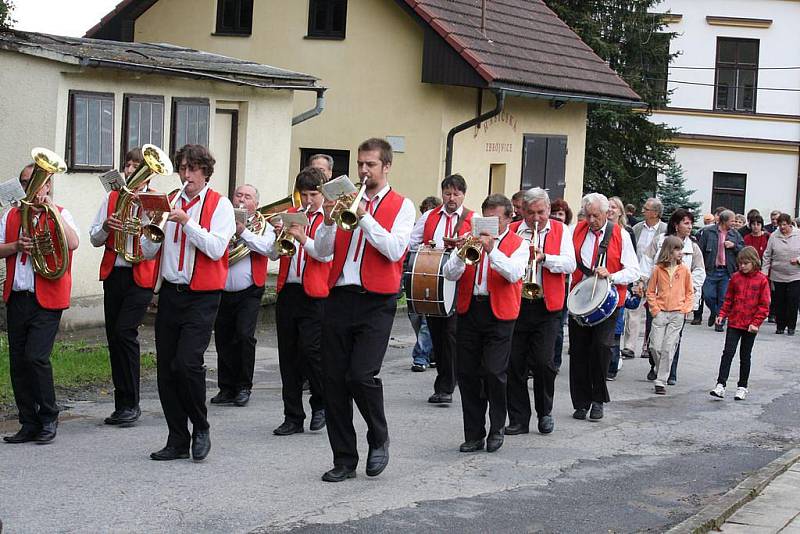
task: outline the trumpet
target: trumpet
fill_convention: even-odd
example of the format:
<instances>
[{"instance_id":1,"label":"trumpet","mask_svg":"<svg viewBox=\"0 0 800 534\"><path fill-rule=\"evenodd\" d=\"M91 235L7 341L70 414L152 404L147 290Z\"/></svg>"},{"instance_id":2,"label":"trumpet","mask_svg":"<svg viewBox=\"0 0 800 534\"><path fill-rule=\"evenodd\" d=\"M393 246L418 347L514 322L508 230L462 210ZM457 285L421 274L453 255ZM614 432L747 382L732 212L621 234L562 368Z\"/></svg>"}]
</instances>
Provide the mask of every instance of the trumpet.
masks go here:
<instances>
[{"instance_id":1,"label":"trumpet","mask_svg":"<svg viewBox=\"0 0 800 534\"><path fill-rule=\"evenodd\" d=\"M457 256L467 265L473 265L479 261L482 251L482 243L478 237L470 235L466 239L463 245L456 252Z\"/></svg>"},{"instance_id":2,"label":"trumpet","mask_svg":"<svg viewBox=\"0 0 800 534\"><path fill-rule=\"evenodd\" d=\"M361 184L358 192L355 196L342 194L337 200L331 213L331 217L342 230L349 231L353 231L358 224L360 218L357 213L359 205L364 196L367 186L367 177L365 176Z\"/></svg>"},{"instance_id":3,"label":"trumpet","mask_svg":"<svg viewBox=\"0 0 800 534\"><path fill-rule=\"evenodd\" d=\"M276 246L280 256L286 256L291 257L295 255L297 251L297 248L294 237L288 233L288 228L285 224L276 238ZM308 211L308 207L302 207L296 213L305 213Z\"/></svg>"},{"instance_id":4,"label":"trumpet","mask_svg":"<svg viewBox=\"0 0 800 534\"><path fill-rule=\"evenodd\" d=\"M146 237L154 243L162 243L164 239L165 235L164 229L170 212L158 212L153 218L150 223L142 228L142 235ZM170 211L175 208L178 200L180 198L189 182L184 182L180 189L178 190L170 203Z\"/></svg>"},{"instance_id":5,"label":"trumpet","mask_svg":"<svg viewBox=\"0 0 800 534\"><path fill-rule=\"evenodd\" d=\"M522 292L522 298L532 300L540 298L542 294L542 290L540 286L537 282L537 268L536 251L539 247L539 241L538 220L534 225L532 243L532 252L530 261L526 269L525 275L523 279Z\"/></svg>"}]
</instances>

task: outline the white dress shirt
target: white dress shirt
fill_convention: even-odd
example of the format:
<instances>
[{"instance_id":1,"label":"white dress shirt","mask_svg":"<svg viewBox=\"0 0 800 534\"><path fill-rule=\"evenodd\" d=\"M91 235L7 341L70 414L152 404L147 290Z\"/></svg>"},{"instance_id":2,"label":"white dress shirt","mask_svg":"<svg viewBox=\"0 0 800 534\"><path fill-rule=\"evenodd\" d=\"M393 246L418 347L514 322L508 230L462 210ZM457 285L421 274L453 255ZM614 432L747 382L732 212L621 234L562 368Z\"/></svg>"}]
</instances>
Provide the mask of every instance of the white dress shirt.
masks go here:
<instances>
[{"instance_id":1,"label":"white dress shirt","mask_svg":"<svg viewBox=\"0 0 800 534\"><path fill-rule=\"evenodd\" d=\"M510 257L499 250L499 244L508 232L507 228L503 233L494 238L495 246L488 255L482 252L479 264L475 267L481 271L476 274L473 289L473 295L489 295L487 282L489 266L509 282L513 284L522 279L528 264L530 251L530 242L523 240ZM448 280L456 281L460 279L467 268L464 262L457 254L453 253L443 268L443 275Z\"/></svg>"},{"instance_id":2,"label":"white dress shirt","mask_svg":"<svg viewBox=\"0 0 800 534\"><path fill-rule=\"evenodd\" d=\"M645 222L642 226L640 234L637 241L637 254L640 261L643 256L644 252L651 243L656 235L660 224L660 220L652 227Z\"/></svg>"},{"instance_id":3,"label":"white dress shirt","mask_svg":"<svg viewBox=\"0 0 800 534\"><path fill-rule=\"evenodd\" d=\"M332 261L334 255L321 256L318 251L314 238L310 237L311 230L317 218L324 218L324 212L321 206L319 209L312 213L308 213L309 219L309 224L306 228L307 239L304 245L297 244L297 252L291 257L288 270L286 282L288 284L293 283L302 284L302 277L305 268L307 255L320 262L327 262ZM269 255L271 259L276 260L280 258L276 246L272 245ZM325 225L321 223L317 230L317 233Z\"/></svg>"},{"instance_id":4,"label":"white dress shirt","mask_svg":"<svg viewBox=\"0 0 800 534\"><path fill-rule=\"evenodd\" d=\"M106 243L110 233L103 228L103 224L108 217L108 203L110 191L105 197L89 229L89 235L91 244L95 247L103 247ZM121 255L117 254L114 265L116 267L132 267L131 263L125 260ZM127 241L127 249L132 251L133 236L128 236ZM138 215L139 206L135 203L133 213Z\"/></svg>"},{"instance_id":5,"label":"white dress shirt","mask_svg":"<svg viewBox=\"0 0 800 534\"><path fill-rule=\"evenodd\" d=\"M438 248L444 248L444 243L443 238L446 237L450 238L454 237L455 230L459 219L464 211L463 203L454 213L448 214L444 208L437 215L439 219L432 238ZM425 226L428 219L434 210L427 210L416 223L413 229L410 240L409 247L413 250L423 243ZM445 229L450 229L449 235L446 235Z\"/></svg>"},{"instance_id":6,"label":"white dress shirt","mask_svg":"<svg viewBox=\"0 0 800 534\"><path fill-rule=\"evenodd\" d=\"M542 288L542 266L554 274L570 274L576 270L576 262L572 237L572 232L568 226L562 225L563 229L560 246L560 254L556 255L546 254L544 262L538 264L536 278L538 285ZM525 220L523 220L517 230L517 235L529 241L532 246L533 240L532 229L528 226ZM539 249L544 251L545 243L548 236L551 230L551 223L549 219L544 227L539 230Z\"/></svg>"},{"instance_id":7,"label":"white dress shirt","mask_svg":"<svg viewBox=\"0 0 800 534\"><path fill-rule=\"evenodd\" d=\"M35 292L34 279L34 272L31 259L27 253L21 252L17 252L14 276L12 287L12 291L26 291ZM63 207L60 213L63 222L71 227L77 236L79 232L78 228L71 213ZM10 211L7 209L0 220L0 244L6 244L6 228L8 215ZM22 227L20 227L20 235L22 232Z\"/></svg>"},{"instance_id":8,"label":"white dress shirt","mask_svg":"<svg viewBox=\"0 0 800 534\"><path fill-rule=\"evenodd\" d=\"M638 258L633 246L630 236L626 230L620 228L622 240L622 246L621 259L622 269L616 273L612 273L609 278L612 283L616 285L625 285L633 282L639 279L640 273ZM598 238L601 243L608 225L604 225L601 230L601 235L597 238L591 228L589 228L580 250L582 264L588 268L592 268L592 259L595 242Z\"/></svg>"},{"instance_id":9,"label":"white dress shirt","mask_svg":"<svg viewBox=\"0 0 800 534\"><path fill-rule=\"evenodd\" d=\"M249 257L244 257L234 264L229 266L228 273L224 290L227 292L232 292L241 291L248 288L253 285L252 268L252 263ZM268 256L270 251L273 247L276 237L268 222L263 235L257 235L248 229L245 228L240 235L240 239L250 250L250 254L259 254L263 256Z\"/></svg>"},{"instance_id":10,"label":"white dress shirt","mask_svg":"<svg viewBox=\"0 0 800 534\"><path fill-rule=\"evenodd\" d=\"M200 226L199 222L205 198L209 189L207 185L196 195L201 199L187 211L189 219L184 226L169 220L165 226L165 237L163 243L154 243L144 236L140 239L143 255L149 259L154 258L162 247L161 267L157 286L159 286L162 278L174 284L189 284L192 278L197 248L212 260L217 260L227 253L229 242L235 231L235 221L232 203L225 197L221 197L211 219L209 231ZM181 247L181 229L186 236L183 268L178 270ZM184 190L176 207L190 202Z\"/></svg>"},{"instance_id":11,"label":"white dress shirt","mask_svg":"<svg viewBox=\"0 0 800 534\"><path fill-rule=\"evenodd\" d=\"M353 285L362 286L361 275L361 264L365 247L367 241L390 261L395 262L402 259L408 247L416 213L413 203L405 197L390 232L383 228L372 216L369 209L360 220L357 227L353 232L342 273L335 284L336 286ZM332 256L334 252L335 238L338 226L334 224L329 226L323 223L317 230L315 245L317 254L321 257ZM388 183L382 190L371 198L371 212L375 211L390 190Z\"/></svg>"}]
</instances>

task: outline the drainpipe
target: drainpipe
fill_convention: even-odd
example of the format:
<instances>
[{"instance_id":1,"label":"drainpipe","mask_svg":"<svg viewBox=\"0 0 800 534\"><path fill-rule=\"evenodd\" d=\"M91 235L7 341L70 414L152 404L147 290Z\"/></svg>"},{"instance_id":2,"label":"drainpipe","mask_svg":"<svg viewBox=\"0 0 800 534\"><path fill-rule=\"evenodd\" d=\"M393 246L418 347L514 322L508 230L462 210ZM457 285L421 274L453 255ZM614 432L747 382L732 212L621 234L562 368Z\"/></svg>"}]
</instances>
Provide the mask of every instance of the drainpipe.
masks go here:
<instances>
[{"instance_id":1,"label":"drainpipe","mask_svg":"<svg viewBox=\"0 0 800 534\"><path fill-rule=\"evenodd\" d=\"M496 98L496 107L490 111L456 126L448 132L446 148L445 171L445 177L452 174L453 147L455 135L461 132L485 121L499 114L503 111L505 103L505 92L502 90L493 90Z\"/></svg>"},{"instance_id":2,"label":"drainpipe","mask_svg":"<svg viewBox=\"0 0 800 534\"><path fill-rule=\"evenodd\" d=\"M317 96L316 99L316 104L314 108L304 112L292 118L292 126L297 125L321 114L325 106L325 98L324 94L327 88L317 88L316 91Z\"/></svg>"},{"instance_id":3,"label":"drainpipe","mask_svg":"<svg viewBox=\"0 0 800 534\"><path fill-rule=\"evenodd\" d=\"M798 147L798 170L796 186L796 193L794 213L794 218L800 217L800 147Z\"/></svg>"}]
</instances>

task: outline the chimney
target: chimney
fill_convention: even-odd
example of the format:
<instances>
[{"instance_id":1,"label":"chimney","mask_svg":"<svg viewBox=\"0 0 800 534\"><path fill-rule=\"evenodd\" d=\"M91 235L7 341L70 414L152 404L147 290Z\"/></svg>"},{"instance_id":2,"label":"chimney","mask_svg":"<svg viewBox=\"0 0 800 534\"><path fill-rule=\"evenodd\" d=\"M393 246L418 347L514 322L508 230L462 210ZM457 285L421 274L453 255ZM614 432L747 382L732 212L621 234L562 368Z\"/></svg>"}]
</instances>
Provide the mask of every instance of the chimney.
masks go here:
<instances>
[{"instance_id":1,"label":"chimney","mask_svg":"<svg viewBox=\"0 0 800 534\"><path fill-rule=\"evenodd\" d=\"M487 0L481 0L481 33L482 33L485 38L486 36L486 8Z\"/></svg>"}]
</instances>

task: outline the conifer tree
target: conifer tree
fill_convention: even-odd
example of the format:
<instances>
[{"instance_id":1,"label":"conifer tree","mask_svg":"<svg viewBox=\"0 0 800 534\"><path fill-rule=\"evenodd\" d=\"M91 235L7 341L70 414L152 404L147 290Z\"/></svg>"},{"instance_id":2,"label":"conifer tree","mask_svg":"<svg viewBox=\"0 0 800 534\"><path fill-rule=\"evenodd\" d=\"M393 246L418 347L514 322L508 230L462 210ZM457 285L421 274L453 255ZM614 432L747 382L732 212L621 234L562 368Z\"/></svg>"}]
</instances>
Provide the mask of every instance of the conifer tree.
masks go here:
<instances>
[{"instance_id":1,"label":"conifer tree","mask_svg":"<svg viewBox=\"0 0 800 534\"><path fill-rule=\"evenodd\" d=\"M696 190L687 190L682 168L679 164L675 163L666 171L664 179L659 183L658 190L658 198L662 201L663 207L662 219L667 222L674 211L679 208L687 209L691 211L698 217L700 208L702 203L690 200L690 197Z\"/></svg>"},{"instance_id":2,"label":"conifer tree","mask_svg":"<svg viewBox=\"0 0 800 534\"><path fill-rule=\"evenodd\" d=\"M0 0L0 29L5 29L11 27L15 21L11 17L11 13L14 9L13 0Z\"/></svg>"}]
</instances>

